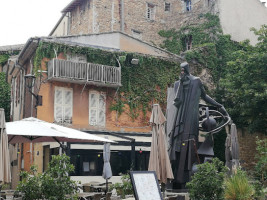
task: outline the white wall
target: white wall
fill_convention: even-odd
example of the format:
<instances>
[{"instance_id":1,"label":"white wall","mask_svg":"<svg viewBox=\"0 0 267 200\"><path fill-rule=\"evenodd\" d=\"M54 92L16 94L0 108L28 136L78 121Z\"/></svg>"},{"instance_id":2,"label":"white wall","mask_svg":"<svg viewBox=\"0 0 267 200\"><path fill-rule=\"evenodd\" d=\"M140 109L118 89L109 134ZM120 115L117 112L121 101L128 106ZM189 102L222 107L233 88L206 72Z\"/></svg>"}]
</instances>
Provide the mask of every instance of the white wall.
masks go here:
<instances>
[{"instance_id":1,"label":"white wall","mask_svg":"<svg viewBox=\"0 0 267 200\"><path fill-rule=\"evenodd\" d=\"M257 42L257 38L252 31L248 30L252 27L259 29L263 24L267 24L267 9L260 1L256 0L219 0L219 13L220 19L224 34L230 34L233 40L238 41L242 41L246 39L250 39L252 45L255 45Z\"/></svg>"},{"instance_id":2,"label":"white wall","mask_svg":"<svg viewBox=\"0 0 267 200\"><path fill-rule=\"evenodd\" d=\"M54 31L51 36L63 36L68 35L68 22L69 18L66 16L64 16L62 20L58 25Z\"/></svg>"}]
</instances>

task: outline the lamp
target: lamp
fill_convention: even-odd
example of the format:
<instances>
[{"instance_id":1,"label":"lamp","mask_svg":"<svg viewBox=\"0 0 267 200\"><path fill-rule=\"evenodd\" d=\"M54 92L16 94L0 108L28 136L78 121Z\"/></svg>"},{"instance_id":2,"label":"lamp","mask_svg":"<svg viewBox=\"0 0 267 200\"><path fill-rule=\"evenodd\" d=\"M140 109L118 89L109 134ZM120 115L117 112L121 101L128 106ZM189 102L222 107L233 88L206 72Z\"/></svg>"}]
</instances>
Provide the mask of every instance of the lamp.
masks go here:
<instances>
[{"instance_id":1,"label":"lamp","mask_svg":"<svg viewBox=\"0 0 267 200\"><path fill-rule=\"evenodd\" d=\"M28 74L24 76L25 78L26 85L30 90L34 85L36 77L35 76L31 74Z\"/></svg>"},{"instance_id":2,"label":"lamp","mask_svg":"<svg viewBox=\"0 0 267 200\"><path fill-rule=\"evenodd\" d=\"M28 74L24 76L25 80L25 83L27 87L30 94L36 99L36 103L35 107L43 105L42 104L42 96L34 94L31 90L34 86L36 77L35 76L31 74Z\"/></svg>"}]
</instances>

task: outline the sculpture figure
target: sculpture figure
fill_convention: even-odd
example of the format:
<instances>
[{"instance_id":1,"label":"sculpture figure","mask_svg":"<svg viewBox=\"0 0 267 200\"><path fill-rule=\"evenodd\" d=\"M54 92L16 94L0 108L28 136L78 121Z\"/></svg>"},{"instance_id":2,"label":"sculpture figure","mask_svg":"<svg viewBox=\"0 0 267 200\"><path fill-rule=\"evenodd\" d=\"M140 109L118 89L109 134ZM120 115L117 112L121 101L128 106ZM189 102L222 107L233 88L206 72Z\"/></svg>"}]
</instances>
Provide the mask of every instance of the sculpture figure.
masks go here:
<instances>
[{"instance_id":1,"label":"sculpture figure","mask_svg":"<svg viewBox=\"0 0 267 200\"><path fill-rule=\"evenodd\" d=\"M173 189L181 189L185 188L185 184L189 181L192 174L192 167L195 162L196 164L198 143L199 129L199 102L200 98L204 100L207 103L218 108L222 114L226 114L227 113L223 106L217 102L207 95L205 91L202 83L200 79L190 74L189 69L189 65L186 61L180 65L181 70L180 79L174 83L174 91L175 95L173 103L177 109L171 124L172 129L169 134L169 154L172 165L174 176Z\"/></svg>"}]
</instances>

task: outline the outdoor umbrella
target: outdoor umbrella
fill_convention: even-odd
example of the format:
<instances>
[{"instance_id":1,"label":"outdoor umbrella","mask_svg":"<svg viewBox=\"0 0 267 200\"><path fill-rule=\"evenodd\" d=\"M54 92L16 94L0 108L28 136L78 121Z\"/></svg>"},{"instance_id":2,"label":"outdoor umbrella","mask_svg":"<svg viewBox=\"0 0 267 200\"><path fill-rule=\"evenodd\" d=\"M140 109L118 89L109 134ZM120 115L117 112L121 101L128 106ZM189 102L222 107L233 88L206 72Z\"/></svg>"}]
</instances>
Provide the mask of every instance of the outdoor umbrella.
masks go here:
<instances>
[{"instance_id":1,"label":"outdoor umbrella","mask_svg":"<svg viewBox=\"0 0 267 200\"><path fill-rule=\"evenodd\" d=\"M103 156L104 164L103 169L103 173L102 175L105 180L106 178L106 193L108 190L108 179L112 177L112 172L110 162L110 143L105 143L104 145Z\"/></svg>"},{"instance_id":2,"label":"outdoor umbrella","mask_svg":"<svg viewBox=\"0 0 267 200\"><path fill-rule=\"evenodd\" d=\"M10 156L8 148L8 138L6 133L5 116L4 109L2 108L0 108L0 182L1 184L6 183L10 183L11 181L11 177L10 160Z\"/></svg>"},{"instance_id":3,"label":"outdoor umbrella","mask_svg":"<svg viewBox=\"0 0 267 200\"><path fill-rule=\"evenodd\" d=\"M166 184L167 183L167 179L174 179L173 174L166 146L165 128L164 125L166 121L166 119L162 112L160 107L158 104L154 104L153 107L151 117L149 122L151 123L152 127L152 137L151 150L150 154L148 170L151 171L155 171L157 175L159 182L162 183Z\"/></svg>"},{"instance_id":4,"label":"outdoor umbrella","mask_svg":"<svg viewBox=\"0 0 267 200\"><path fill-rule=\"evenodd\" d=\"M51 123L40 120L36 118L31 117L27 118L17 121L11 122L6 123L6 131L8 136L8 140L10 144L19 143L27 143L31 142L35 143L40 142L93 142L97 141L102 142L113 142L113 141L97 136L74 129Z\"/></svg>"}]
</instances>

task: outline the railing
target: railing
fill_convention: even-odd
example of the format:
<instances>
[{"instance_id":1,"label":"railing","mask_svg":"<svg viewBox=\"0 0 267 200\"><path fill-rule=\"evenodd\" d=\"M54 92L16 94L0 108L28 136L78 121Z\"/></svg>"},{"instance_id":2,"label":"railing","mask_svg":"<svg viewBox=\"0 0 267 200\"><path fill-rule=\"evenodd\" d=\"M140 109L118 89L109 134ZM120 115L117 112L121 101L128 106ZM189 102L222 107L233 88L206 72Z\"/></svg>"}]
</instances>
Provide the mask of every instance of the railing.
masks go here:
<instances>
[{"instance_id":1,"label":"railing","mask_svg":"<svg viewBox=\"0 0 267 200\"><path fill-rule=\"evenodd\" d=\"M121 86L121 68L119 67L109 66L91 63L86 63L74 62L65 60L57 59L53 59L48 62L48 79L56 79L54 80L69 82L69 81L74 82L86 82L98 85L115 86Z\"/></svg>"}]
</instances>

